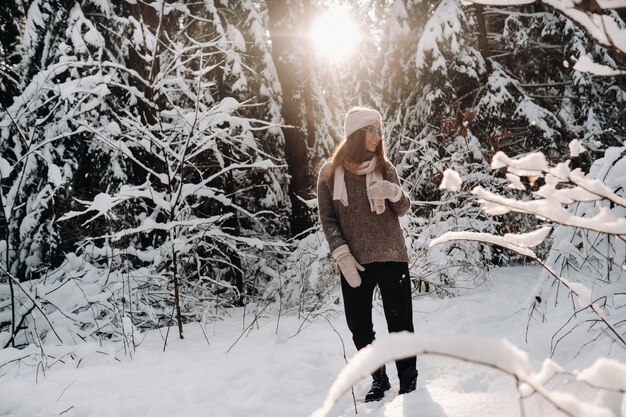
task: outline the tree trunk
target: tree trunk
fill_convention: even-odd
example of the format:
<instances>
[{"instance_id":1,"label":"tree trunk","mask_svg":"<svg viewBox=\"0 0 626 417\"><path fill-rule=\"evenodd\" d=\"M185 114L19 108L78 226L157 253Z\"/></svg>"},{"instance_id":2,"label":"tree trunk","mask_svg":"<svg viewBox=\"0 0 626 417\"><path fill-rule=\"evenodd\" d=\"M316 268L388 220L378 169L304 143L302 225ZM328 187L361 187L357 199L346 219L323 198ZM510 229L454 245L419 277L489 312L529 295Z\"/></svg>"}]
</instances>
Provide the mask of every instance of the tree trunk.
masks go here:
<instances>
[{"instance_id":1,"label":"tree trunk","mask_svg":"<svg viewBox=\"0 0 626 417\"><path fill-rule=\"evenodd\" d=\"M306 19L302 3L275 0L267 2L270 25L270 34L272 41L272 53L282 91L282 116L287 127L283 128L285 143L285 157L290 177L289 194L292 206L292 212L290 220L291 232L294 237L312 226L311 212L303 201L312 198L312 176L307 144L314 143L314 138L309 137L315 129L308 125L312 122L312 116L308 115L309 123L307 123L307 116L313 109L307 107L311 100L307 100L307 86L310 68L306 52L308 43L301 33L301 28Z\"/></svg>"},{"instance_id":2,"label":"tree trunk","mask_svg":"<svg viewBox=\"0 0 626 417\"><path fill-rule=\"evenodd\" d=\"M479 4L474 4L474 8L477 20L478 29L479 33L479 48L482 55L485 60L489 55L489 48L488 44L486 26L486 22L484 14L484 9L483 5Z\"/></svg>"},{"instance_id":3,"label":"tree trunk","mask_svg":"<svg viewBox=\"0 0 626 417\"><path fill-rule=\"evenodd\" d=\"M183 321L180 303L180 281L177 270L178 266L177 258L177 254L175 246L173 246L172 249L173 278L174 290L174 297L176 317L180 339L184 339L183 328ZM171 240L174 241L174 239Z\"/></svg>"}]
</instances>

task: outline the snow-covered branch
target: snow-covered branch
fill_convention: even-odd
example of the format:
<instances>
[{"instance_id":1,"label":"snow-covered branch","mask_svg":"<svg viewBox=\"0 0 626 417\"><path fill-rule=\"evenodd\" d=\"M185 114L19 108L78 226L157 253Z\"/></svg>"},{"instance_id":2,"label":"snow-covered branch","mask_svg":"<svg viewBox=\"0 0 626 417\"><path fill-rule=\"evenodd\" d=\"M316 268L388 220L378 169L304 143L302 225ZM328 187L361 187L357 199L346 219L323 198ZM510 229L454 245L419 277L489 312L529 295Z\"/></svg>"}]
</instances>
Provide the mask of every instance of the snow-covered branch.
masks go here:
<instances>
[{"instance_id":1,"label":"snow-covered branch","mask_svg":"<svg viewBox=\"0 0 626 417\"><path fill-rule=\"evenodd\" d=\"M626 54L626 29L620 28L612 17L607 15L603 14L604 10L624 8L626 6L622 0L595 0L587 2L581 2L573 0L463 0L464 3L473 4L471 3L486 5L503 7L530 4L537 2L543 3L576 23L599 43L604 46L613 48L622 54Z\"/></svg>"},{"instance_id":2,"label":"snow-covered branch","mask_svg":"<svg viewBox=\"0 0 626 417\"><path fill-rule=\"evenodd\" d=\"M521 396L525 398L535 392L566 415L572 417L613 417L612 411L569 392L548 388L549 383L555 375L562 372L562 368L552 360L546 358L540 371L535 371L529 360L527 353L503 339L484 339L465 337L436 338L406 333L395 333L376 340L370 345L360 350L340 373L330 388L322 407L312 413L311 417L327 417L339 399L353 385L361 379L368 376L386 362L416 355L434 355L473 363L489 367L509 375L517 381ZM597 382L600 378L599 371L604 370L612 379L620 375L626 365L616 361L600 360L595 364L579 373L578 380ZM603 382L600 387L619 392L624 388L623 378L615 384Z\"/></svg>"},{"instance_id":3,"label":"snow-covered branch","mask_svg":"<svg viewBox=\"0 0 626 417\"><path fill-rule=\"evenodd\" d=\"M622 58L626 57L626 28L612 15L605 11L624 8L624 3L620 0L595 0L587 1L565 0L461 0L466 4L488 5L498 7L506 7L537 3L542 3L550 9L570 20L599 44L607 48L615 55ZM602 64L594 61L587 51L581 51L580 55L571 57L575 62L573 69L580 72L602 77L614 77L626 74L626 69L614 68L616 61L623 62L623 60L610 60L610 64ZM622 100L622 112L623 110L623 98Z\"/></svg>"},{"instance_id":4,"label":"snow-covered branch","mask_svg":"<svg viewBox=\"0 0 626 417\"><path fill-rule=\"evenodd\" d=\"M523 234L506 234L501 237L483 233L465 232L448 232L438 238L432 240L429 247L433 247L437 245L452 241L465 240L474 241L482 243L492 244L506 248L529 258L536 262L549 272L552 276L566 287L576 298L579 304L583 309L590 308L598 318L626 349L626 339L619 330L617 325L610 320L599 302L592 299L592 291L583 284L570 281L565 278L558 275L553 269L540 259L536 255L530 248L538 245L543 242L551 231L551 227L544 227L536 231Z\"/></svg>"}]
</instances>

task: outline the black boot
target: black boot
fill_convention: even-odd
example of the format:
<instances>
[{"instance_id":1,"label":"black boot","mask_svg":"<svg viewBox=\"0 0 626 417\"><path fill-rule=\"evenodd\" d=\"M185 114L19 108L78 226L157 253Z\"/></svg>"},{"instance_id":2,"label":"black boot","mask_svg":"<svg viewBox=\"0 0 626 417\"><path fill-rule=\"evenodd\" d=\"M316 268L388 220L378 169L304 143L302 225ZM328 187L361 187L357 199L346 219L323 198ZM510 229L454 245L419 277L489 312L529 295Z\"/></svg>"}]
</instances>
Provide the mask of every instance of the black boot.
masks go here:
<instances>
[{"instance_id":1,"label":"black boot","mask_svg":"<svg viewBox=\"0 0 626 417\"><path fill-rule=\"evenodd\" d=\"M417 369L409 368L403 371L401 375L399 375L399 381L400 385L399 394L405 394L410 392L415 391L418 373Z\"/></svg>"},{"instance_id":2,"label":"black boot","mask_svg":"<svg viewBox=\"0 0 626 417\"><path fill-rule=\"evenodd\" d=\"M373 380L371 387L365 398L365 402L379 401L384 397L384 393L391 388L388 377L385 370L384 366L377 370L372 374Z\"/></svg>"}]
</instances>

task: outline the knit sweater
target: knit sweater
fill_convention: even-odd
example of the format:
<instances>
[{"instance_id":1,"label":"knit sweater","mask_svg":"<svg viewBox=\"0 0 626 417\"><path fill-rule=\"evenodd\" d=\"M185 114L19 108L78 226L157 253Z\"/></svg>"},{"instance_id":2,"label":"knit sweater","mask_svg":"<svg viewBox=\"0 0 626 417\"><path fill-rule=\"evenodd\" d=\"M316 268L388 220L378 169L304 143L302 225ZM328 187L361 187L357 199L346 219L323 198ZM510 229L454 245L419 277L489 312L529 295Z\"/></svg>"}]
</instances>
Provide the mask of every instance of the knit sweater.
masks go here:
<instances>
[{"instance_id":1,"label":"knit sweater","mask_svg":"<svg viewBox=\"0 0 626 417\"><path fill-rule=\"evenodd\" d=\"M317 186L317 192L319 216L325 236L329 244L331 252L343 244L347 244L356 260L362 265L374 262L408 262L409 260L402 229L399 222L399 218L407 213L411 204L409 197L403 192L401 198L395 203L385 199L385 211L381 214L371 211L365 183L365 175L355 175L346 170L345 177L345 183L348 196L348 206L344 206L339 200L333 200L333 181L334 173L330 161L322 167L319 174ZM386 161L383 171L383 179L399 185L399 179L395 168L391 162Z\"/></svg>"}]
</instances>

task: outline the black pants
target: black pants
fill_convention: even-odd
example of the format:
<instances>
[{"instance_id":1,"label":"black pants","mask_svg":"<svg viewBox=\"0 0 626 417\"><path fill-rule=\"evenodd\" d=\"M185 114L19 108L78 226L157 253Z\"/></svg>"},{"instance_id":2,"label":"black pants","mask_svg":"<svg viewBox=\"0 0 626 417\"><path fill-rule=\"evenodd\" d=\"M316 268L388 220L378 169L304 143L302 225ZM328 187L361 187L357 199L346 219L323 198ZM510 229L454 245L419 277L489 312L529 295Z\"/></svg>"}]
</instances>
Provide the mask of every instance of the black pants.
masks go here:
<instances>
[{"instance_id":1,"label":"black pants","mask_svg":"<svg viewBox=\"0 0 626 417\"><path fill-rule=\"evenodd\" d=\"M364 265L365 271L361 272L362 284L358 287L352 288L341 274L341 282L345 311L348 327L352 333L355 346L359 350L371 343L375 338L372 319L372 303L374 288L378 285L381 295L384 311L389 332L414 331L412 313L411 283L407 263L401 262L377 262ZM396 361L396 366L399 377L407 369L416 369L416 356Z\"/></svg>"}]
</instances>

